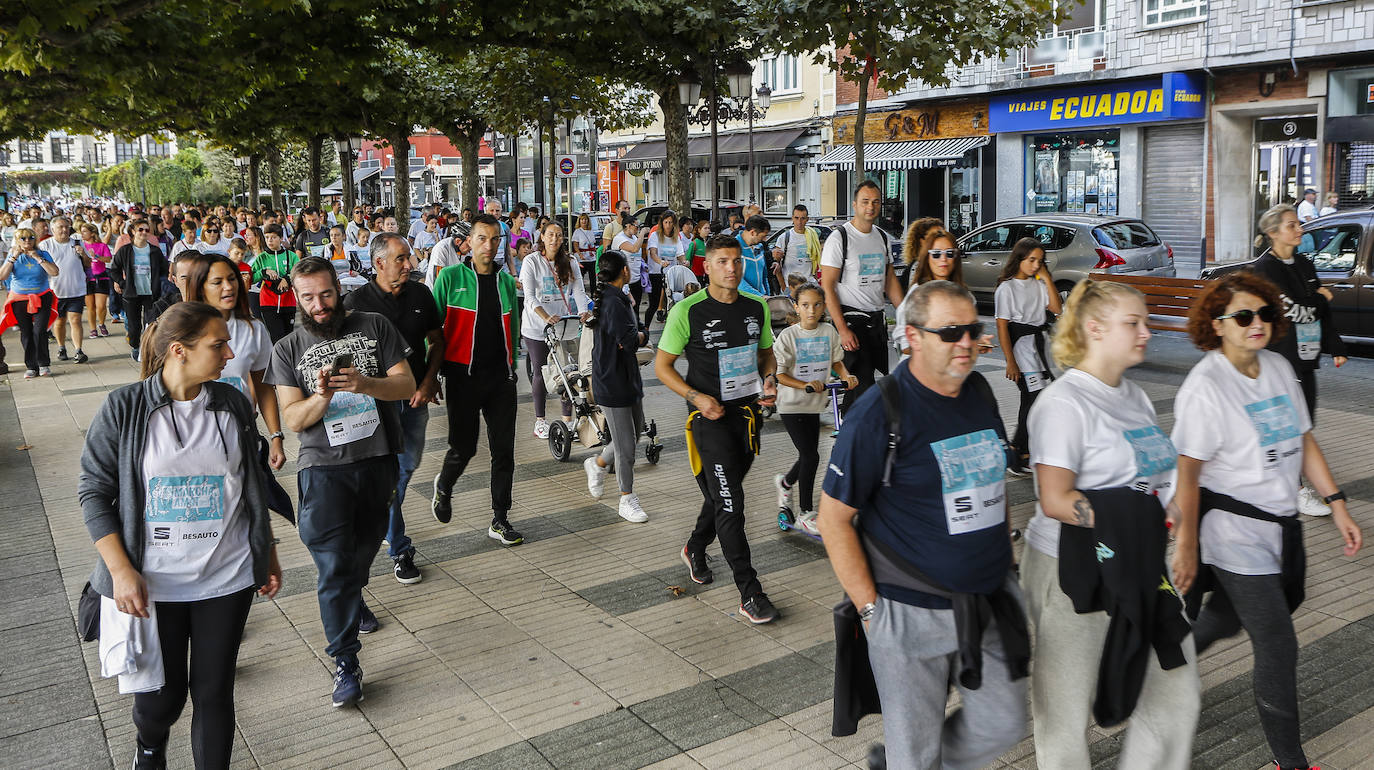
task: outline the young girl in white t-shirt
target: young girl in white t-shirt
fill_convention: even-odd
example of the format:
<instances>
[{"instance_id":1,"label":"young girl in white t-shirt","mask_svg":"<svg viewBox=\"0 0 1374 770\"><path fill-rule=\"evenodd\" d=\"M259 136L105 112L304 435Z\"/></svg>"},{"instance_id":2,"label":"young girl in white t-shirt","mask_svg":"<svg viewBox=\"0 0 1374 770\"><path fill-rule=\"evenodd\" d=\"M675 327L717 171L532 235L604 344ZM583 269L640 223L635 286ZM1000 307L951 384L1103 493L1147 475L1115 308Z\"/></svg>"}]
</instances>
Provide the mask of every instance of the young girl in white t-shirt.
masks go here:
<instances>
[{"instance_id":1,"label":"young girl in white t-shirt","mask_svg":"<svg viewBox=\"0 0 1374 770\"><path fill-rule=\"evenodd\" d=\"M859 382L843 365L844 352L837 331L830 324L821 322L825 309L824 291L816 283L804 283L793 291L792 297L799 321L780 333L773 344L777 363L778 395L778 412L799 456L787 474L776 474L774 480L778 495L779 517L787 519L808 534L819 537L813 493L819 460L818 445L821 413L827 402L826 384L832 369L852 390ZM792 510L794 489L797 493L797 511Z\"/></svg>"},{"instance_id":2,"label":"young girl in white t-shirt","mask_svg":"<svg viewBox=\"0 0 1374 770\"><path fill-rule=\"evenodd\" d=\"M1021 394L1017 428L1010 442L1018 463L1010 469L1014 475L1024 475L1027 471L1029 448L1028 423L1029 412L1039 393L1052 378L1048 350L1049 314L1058 315L1062 310L1061 300L1045 261L1045 251L1038 239L1027 237L1016 242L1000 277L994 294L995 312L999 339L1006 361L1006 378L1016 383Z\"/></svg>"}]
</instances>

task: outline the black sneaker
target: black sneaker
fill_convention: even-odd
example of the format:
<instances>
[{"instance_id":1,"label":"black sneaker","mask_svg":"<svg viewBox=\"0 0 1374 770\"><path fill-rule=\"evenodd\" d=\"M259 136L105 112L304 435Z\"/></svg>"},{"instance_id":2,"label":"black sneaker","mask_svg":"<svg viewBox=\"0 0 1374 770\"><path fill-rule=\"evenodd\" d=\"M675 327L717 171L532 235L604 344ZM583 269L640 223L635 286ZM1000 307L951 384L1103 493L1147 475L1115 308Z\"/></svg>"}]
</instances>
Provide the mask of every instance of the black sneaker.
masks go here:
<instances>
[{"instance_id":1,"label":"black sneaker","mask_svg":"<svg viewBox=\"0 0 1374 770\"><path fill-rule=\"evenodd\" d=\"M431 503L431 511L438 522L446 524L451 521L452 511L451 493L444 493L441 489L439 481L441 476L436 475L433 484L433 495Z\"/></svg>"},{"instance_id":2,"label":"black sneaker","mask_svg":"<svg viewBox=\"0 0 1374 770\"><path fill-rule=\"evenodd\" d=\"M70 360L66 347L59 347L57 356L59 361L65 361Z\"/></svg>"},{"instance_id":3,"label":"black sneaker","mask_svg":"<svg viewBox=\"0 0 1374 770\"><path fill-rule=\"evenodd\" d=\"M136 738L136 751L133 766L134 770L166 770L165 745L157 747L148 747Z\"/></svg>"},{"instance_id":4,"label":"black sneaker","mask_svg":"<svg viewBox=\"0 0 1374 770\"><path fill-rule=\"evenodd\" d=\"M347 660L339 657L336 661L336 671L334 675L334 688L332 698L332 704L336 708L357 703L364 700L362 689L362 670L355 660Z\"/></svg>"},{"instance_id":5,"label":"black sneaker","mask_svg":"<svg viewBox=\"0 0 1374 770\"><path fill-rule=\"evenodd\" d=\"M508 521L502 520L496 520L490 526L488 532L488 536L508 546L521 544L523 541L523 536L510 525Z\"/></svg>"},{"instance_id":6,"label":"black sneaker","mask_svg":"<svg viewBox=\"0 0 1374 770\"><path fill-rule=\"evenodd\" d=\"M140 362L140 354L139 349L135 348L130 349L130 355L131 359L135 362Z\"/></svg>"},{"instance_id":7,"label":"black sneaker","mask_svg":"<svg viewBox=\"0 0 1374 770\"><path fill-rule=\"evenodd\" d=\"M658 310L656 314L657 321L661 323L666 321L666 311L662 310Z\"/></svg>"},{"instance_id":8,"label":"black sneaker","mask_svg":"<svg viewBox=\"0 0 1374 770\"><path fill-rule=\"evenodd\" d=\"M408 552L393 558L395 579L402 584L413 584L421 582L422 578L420 570L414 565L413 552Z\"/></svg>"},{"instance_id":9,"label":"black sneaker","mask_svg":"<svg viewBox=\"0 0 1374 770\"><path fill-rule=\"evenodd\" d=\"M358 633L363 635L370 634L378 630L380 624L377 618L363 601L361 604L361 614Z\"/></svg>"},{"instance_id":10,"label":"black sneaker","mask_svg":"<svg viewBox=\"0 0 1374 770\"><path fill-rule=\"evenodd\" d=\"M713 574L707 563L705 551L691 553L688 546L684 546L680 556L688 568L690 577L695 583L705 585L713 582Z\"/></svg>"},{"instance_id":11,"label":"black sneaker","mask_svg":"<svg viewBox=\"0 0 1374 770\"><path fill-rule=\"evenodd\" d=\"M758 593L741 604L740 613L753 624L762 624L771 622L779 617L778 612L765 593Z\"/></svg>"},{"instance_id":12,"label":"black sneaker","mask_svg":"<svg viewBox=\"0 0 1374 770\"><path fill-rule=\"evenodd\" d=\"M84 350L78 349L75 356L74 355L73 361L78 364L83 364L89 362L89 356L82 351Z\"/></svg>"}]
</instances>

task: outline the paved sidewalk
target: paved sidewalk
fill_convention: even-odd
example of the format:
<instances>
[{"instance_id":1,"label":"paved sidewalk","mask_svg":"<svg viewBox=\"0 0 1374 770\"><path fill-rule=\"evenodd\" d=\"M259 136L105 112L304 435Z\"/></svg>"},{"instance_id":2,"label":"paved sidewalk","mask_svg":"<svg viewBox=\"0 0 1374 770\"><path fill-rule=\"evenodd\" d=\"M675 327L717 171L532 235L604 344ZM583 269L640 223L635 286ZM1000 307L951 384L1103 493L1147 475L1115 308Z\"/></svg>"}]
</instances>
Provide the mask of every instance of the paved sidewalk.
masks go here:
<instances>
[{"instance_id":1,"label":"paved sidewalk","mask_svg":"<svg viewBox=\"0 0 1374 770\"><path fill-rule=\"evenodd\" d=\"M776 419L765 425L764 449L747 481L747 528L760 578L785 618L770 626L754 627L736 615L738 598L718 549L711 550L720 579L711 588L691 584L678 557L701 501L687 467L680 401L647 377L645 411L658 422L665 450L659 466L637 465L636 486L651 521L631 526L616 515L613 477L601 502L587 496L578 450L572 463L558 463L530 433L532 413L523 376L513 520L527 543L507 550L488 538L487 460L481 453L457 488L453 523L441 526L428 514L428 487L442 457L446 431L443 407L433 409L426 455L404 506L425 581L412 587L397 584L382 553L366 596L383 626L363 641L366 699L358 709L333 710L310 558L289 525L274 517L287 584L277 600L254 605L239 662L237 767L589 768L862 767L869 745L883 737L879 718L867 718L853 738L829 737L833 655L830 608L841 596L819 544L776 527L771 478L794 458L791 445ZM99 675L94 646L76 642L73 606L95 556L81 520L75 487L83 432L108 390L137 377L121 338L87 342L90 365L56 364L53 378L0 377L0 523L7 535L0 549L0 767L126 767L133 749L130 701ZM1330 523L1311 519L1305 528L1310 559L1308 600L1298 613L1304 731L1310 757L1327 769L1374 768L1374 557L1344 560ZM1250 646L1241 638L1217 646L1200 661L1205 693L1194 767L1254 770L1267 762L1250 692ZM1369 438L1374 435L1374 361L1356 360L1343 370L1322 371L1318 436L1365 529L1374 536L1374 475ZM1159 337L1151 345L1150 362L1129 375L1154 399L1166 431L1172 426L1173 395L1198 354L1179 337ZM1015 388L1000 377L1001 361L992 355L981 362L1007 415L1015 415ZM170 742L172 767L190 767L189 705ZM1022 526L1034 508L1030 482L1008 483L1015 522ZM1117 732L1093 730L1096 764L1112 768L1119 743ZM1003 767L1035 767L1029 738L1000 760ZM280 480L294 494L295 475L290 464ZM17 337L6 335L12 360L19 349Z\"/></svg>"}]
</instances>

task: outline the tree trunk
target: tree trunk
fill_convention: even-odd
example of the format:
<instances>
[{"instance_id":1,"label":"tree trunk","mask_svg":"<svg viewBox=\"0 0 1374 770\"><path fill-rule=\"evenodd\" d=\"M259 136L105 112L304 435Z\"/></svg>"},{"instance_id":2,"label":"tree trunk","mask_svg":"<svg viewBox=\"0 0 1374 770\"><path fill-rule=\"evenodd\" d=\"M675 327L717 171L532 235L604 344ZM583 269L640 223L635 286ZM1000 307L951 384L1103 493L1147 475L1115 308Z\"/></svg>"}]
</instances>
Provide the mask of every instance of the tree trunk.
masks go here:
<instances>
[{"instance_id":1,"label":"tree trunk","mask_svg":"<svg viewBox=\"0 0 1374 770\"><path fill-rule=\"evenodd\" d=\"M687 111L679 102L679 92L676 83L661 89L658 94L659 104L664 117L668 204L678 215L680 220L691 216L692 182L689 166Z\"/></svg>"},{"instance_id":2,"label":"tree trunk","mask_svg":"<svg viewBox=\"0 0 1374 770\"><path fill-rule=\"evenodd\" d=\"M866 117L869 86L873 64L866 64L858 86L858 99L854 140L855 156L854 166L856 179L851 188L855 187L861 182L867 179L866 170L864 162L864 129Z\"/></svg>"},{"instance_id":3,"label":"tree trunk","mask_svg":"<svg viewBox=\"0 0 1374 770\"><path fill-rule=\"evenodd\" d=\"M269 181L271 192L271 205L272 209L282 215L284 221L286 219L279 178L280 154L279 150L274 149L268 153L269 175Z\"/></svg>"},{"instance_id":4,"label":"tree trunk","mask_svg":"<svg viewBox=\"0 0 1374 770\"><path fill-rule=\"evenodd\" d=\"M480 148L485 126L473 125L468 132L457 132L455 138L460 140L458 145L461 155L462 188L460 202L460 207L470 207L476 215L482 213L477 207L480 190Z\"/></svg>"},{"instance_id":5,"label":"tree trunk","mask_svg":"<svg viewBox=\"0 0 1374 770\"><path fill-rule=\"evenodd\" d=\"M393 186L394 196L393 205L398 226L403 235L407 232L410 225L411 194L409 177L410 139L410 122L392 126L392 130L387 138L393 149L393 162L395 173Z\"/></svg>"},{"instance_id":6,"label":"tree trunk","mask_svg":"<svg viewBox=\"0 0 1374 770\"><path fill-rule=\"evenodd\" d=\"M322 164L321 147L322 135L311 135L307 142L308 148L308 162L309 168L307 186L307 205L316 208L320 208Z\"/></svg>"},{"instance_id":7,"label":"tree trunk","mask_svg":"<svg viewBox=\"0 0 1374 770\"><path fill-rule=\"evenodd\" d=\"M352 152L350 150L339 153L343 202L345 215L351 218L353 209L356 204L354 181L354 165Z\"/></svg>"},{"instance_id":8,"label":"tree trunk","mask_svg":"<svg viewBox=\"0 0 1374 770\"><path fill-rule=\"evenodd\" d=\"M251 210L256 211L260 208L260 198L259 194L260 184L260 174L261 156L258 154L253 154L249 156L248 176L248 205Z\"/></svg>"}]
</instances>

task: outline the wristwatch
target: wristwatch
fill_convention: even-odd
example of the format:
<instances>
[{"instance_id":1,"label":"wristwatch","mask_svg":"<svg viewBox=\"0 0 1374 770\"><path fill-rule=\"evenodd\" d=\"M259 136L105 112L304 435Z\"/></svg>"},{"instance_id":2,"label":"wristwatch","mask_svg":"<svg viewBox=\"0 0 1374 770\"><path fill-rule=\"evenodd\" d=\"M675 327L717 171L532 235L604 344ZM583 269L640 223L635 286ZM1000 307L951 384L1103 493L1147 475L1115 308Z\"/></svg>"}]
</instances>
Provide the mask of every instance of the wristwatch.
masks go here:
<instances>
[{"instance_id":1,"label":"wristwatch","mask_svg":"<svg viewBox=\"0 0 1374 770\"><path fill-rule=\"evenodd\" d=\"M1339 501L1347 501L1347 495L1341 490L1339 489L1331 495L1322 498L1323 502L1329 505L1334 502Z\"/></svg>"},{"instance_id":2,"label":"wristwatch","mask_svg":"<svg viewBox=\"0 0 1374 770\"><path fill-rule=\"evenodd\" d=\"M281 431L277 431L268 435L268 439L269 441L273 439L284 438L284 433Z\"/></svg>"},{"instance_id":3,"label":"wristwatch","mask_svg":"<svg viewBox=\"0 0 1374 770\"><path fill-rule=\"evenodd\" d=\"M869 602L859 609L859 613L858 614L861 621L866 622L870 620L875 611L876 607L873 602Z\"/></svg>"}]
</instances>

